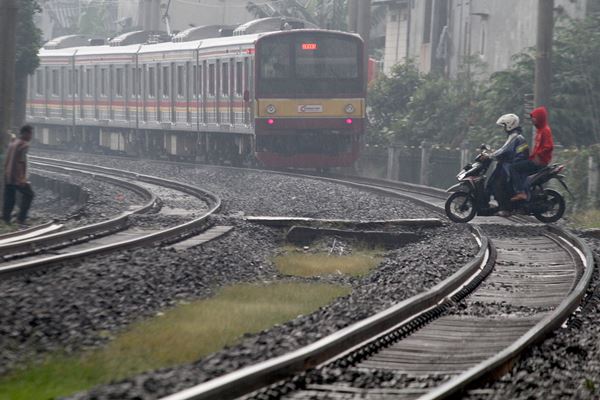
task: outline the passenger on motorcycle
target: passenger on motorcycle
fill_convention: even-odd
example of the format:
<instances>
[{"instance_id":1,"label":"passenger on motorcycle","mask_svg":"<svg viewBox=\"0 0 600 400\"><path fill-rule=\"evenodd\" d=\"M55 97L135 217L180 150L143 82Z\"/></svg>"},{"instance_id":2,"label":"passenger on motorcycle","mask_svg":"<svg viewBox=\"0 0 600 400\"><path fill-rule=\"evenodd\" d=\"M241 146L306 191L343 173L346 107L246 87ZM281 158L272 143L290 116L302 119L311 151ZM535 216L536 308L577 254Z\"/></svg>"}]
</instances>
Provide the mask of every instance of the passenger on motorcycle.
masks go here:
<instances>
[{"instance_id":1,"label":"passenger on motorcycle","mask_svg":"<svg viewBox=\"0 0 600 400\"><path fill-rule=\"evenodd\" d=\"M552 158L552 154L554 145L551 129L548 123L548 113L546 107L538 107L530 114L532 122L536 128L536 132L533 151L531 155L528 159L514 163L511 170L514 188L516 195L511 198L511 201L516 201L527 200L528 196L526 183L528 176L540 170L549 164Z\"/></svg>"},{"instance_id":2,"label":"passenger on motorcycle","mask_svg":"<svg viewBox=\"0 0 600 400\"><path fill-rule=\"evenodd\" d=\"M487 187L488 193L494 195L499 207L499 215L507 214L510 207L510 197L512 192L511 185L511 166L516 162L527 160L529 155L529 147L526 140L522 135L522 130L518 116L514 114L505 114L498 119L496 124L501 127L507 135L506 141L502 147L488 156L497 161L497 165L488 182Z\"/></svg>"}]
</instances>

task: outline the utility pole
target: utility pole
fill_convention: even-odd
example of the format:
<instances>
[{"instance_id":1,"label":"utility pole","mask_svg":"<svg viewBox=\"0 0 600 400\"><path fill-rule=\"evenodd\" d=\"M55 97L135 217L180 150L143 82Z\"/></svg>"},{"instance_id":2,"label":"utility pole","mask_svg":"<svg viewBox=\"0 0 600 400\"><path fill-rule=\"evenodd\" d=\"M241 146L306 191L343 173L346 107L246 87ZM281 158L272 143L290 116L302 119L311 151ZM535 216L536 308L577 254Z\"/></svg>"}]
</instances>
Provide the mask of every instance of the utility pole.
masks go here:
<instances>
[{"instance_id":1,"label":"utility pole","mask_svg":"<svg viewBox=\"0 0 600 400\"><path fill-rule=\"evenodd\" d=\"M535 106L549 106L551 96L552 64L553 24L554 26L554 0L538 0L537 38L536 46L535 91L534 98Z\"/></svg>"},{"instance_id":2,"label":"utility pole","mask_svg":"<svg viewBox=\"0 0 600 400\"><path fill-rule=\"evenodd\" d=\"M15 68L15 43L17 12L18 7L17 0L0 0L0 152L4 154L8 141L8 131L11 126L11 113L14 94Z\"/></svg>"},{"instance_id":3,"label":"utility pole","mask_svg":"<svg viewBox=\"0 0 600 400\"><path fill-rule=\"evenodd\" d=\"M367 74L369 63L369 44L371 24L371 0L360 0L359 2L357 18L357 32L362 38L364 42L364 61L363 65L365 77ZM366 84L366 78L365 80L365 86Z\"/></svg>"},{"instance_id":4,"label":"utility pole","mask_svg":"<svg viewBox=\"0 0 600 400\"><path fill-rule=\"evenodd\" d=\"M348 27L347 27L349 32L357 32L357 22L358 12L359 0L348 0L347 6L348 8L347 14L348 16Z\"/></svg>"}]
</instances>

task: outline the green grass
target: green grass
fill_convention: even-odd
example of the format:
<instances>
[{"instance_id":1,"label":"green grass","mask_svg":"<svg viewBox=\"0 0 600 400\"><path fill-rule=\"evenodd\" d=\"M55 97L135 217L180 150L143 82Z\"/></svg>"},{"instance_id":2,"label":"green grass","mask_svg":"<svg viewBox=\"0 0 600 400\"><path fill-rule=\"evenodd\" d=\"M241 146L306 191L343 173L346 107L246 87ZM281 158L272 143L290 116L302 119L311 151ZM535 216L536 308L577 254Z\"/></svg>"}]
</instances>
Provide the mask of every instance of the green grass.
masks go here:
<instances>
[{"instance_id":1,"label":"green grass","mask_svg":"<svg viewBox=\"0 0 600 400\"><path fill-rule=\"evenodd\" d=\"M578 228L588 229L591 228L600 228L600 210L596 209L590 209L588 210L582 211L575 213L571 215L571 224Z\"/></svg>"},{"instance_id":2,"label":"green grass","mask_svg":"<svg viewBox=\"0 0 600 400\"><path fill-rule=\"evenodd\" d=\"M74 356L52 355L43 363L29 366L0 379L0 400L19 400L50 399L67 395L104 383L124 378L145 371L192 362L225 346L237 343L243 333L254 333L291 319L301 314L307 314L341 296L350 293L349 287L323 284L289 283L279 283L264 285L243 284L225 288L212 298L178 306L167 311L162 315L134 324L125 332L119 335L104 348Z\"/></svg>"},{"instance_id":3,"label":"green grass","mask_svg":"<svg viewBox=\"0 0 600 400\"><path fill-rule=\"evenodd\" d=\"M4 222L5 221L0 221L0 235L3 234L15 231L17 229L16 226L17 225L9 225Z\"/></svg>"},{"instance_id":4,"label":"green grass","mask_svg":"<svg viewBox=\"0 0 600 400\"><path fill-rule=\"evenodd\" d=\"M273 261L279 271L285 275L289 275L305 277L324 276L334 274L342 274L354 276L360 276L364 275L379 264L382 260L380 256L376 251L368 250L358 251L351 255L345 255L341 256L318 253L317 254L305 253L287 248L284 254L275 257Z\"/></svg>"}]
</instances>

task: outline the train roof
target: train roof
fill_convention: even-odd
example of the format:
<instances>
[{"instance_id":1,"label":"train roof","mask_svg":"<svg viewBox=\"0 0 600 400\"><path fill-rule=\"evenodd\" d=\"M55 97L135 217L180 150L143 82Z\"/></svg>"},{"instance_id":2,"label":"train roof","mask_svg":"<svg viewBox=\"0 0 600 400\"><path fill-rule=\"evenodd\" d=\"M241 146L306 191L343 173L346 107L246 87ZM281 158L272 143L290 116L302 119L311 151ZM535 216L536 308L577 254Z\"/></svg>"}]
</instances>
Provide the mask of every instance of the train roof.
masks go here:
<instances>
[{"instance_id":1,"label":"train roof","mask_svg":"<svg viewBox=\"0 0 600 400\"><path fill-rule=\"evenodd\" d=\"M292 32L309 32L320 31L340 33L356 36L355 34L345 32L309 29L301 29L290 31L277 31L244 35L225 37L220 37L184 42L165 42L153 44L135 44L123 46L112 46L108 45L94 46L84 46L56 49L48 49L42 48L39 52L39 57L61 57L82 56L121 55L148 54L159 52L171 52L200 50L221 47L246 46L254 43L261 37Z\"/></svg>"},{"instance_id":2,"label":"train roof","mask_svg":"<svg viewBox=\"0 0 600 400\"><path fill-rule=\"evenodd\" d=\"M265 34L252 34L248 35L225 37L221 37L206 39L184 42L167 42L152 44L138 44L123 46L112 46L108 45L94 46L84 46L59 49L48 49L42 48L39 52L39 57L61 57L70 56L111 55L144 54L159 52L171 52L197 50L207 49L217 47L243 46L253 44L258 38Z\"/></svg>"}]
</instances>

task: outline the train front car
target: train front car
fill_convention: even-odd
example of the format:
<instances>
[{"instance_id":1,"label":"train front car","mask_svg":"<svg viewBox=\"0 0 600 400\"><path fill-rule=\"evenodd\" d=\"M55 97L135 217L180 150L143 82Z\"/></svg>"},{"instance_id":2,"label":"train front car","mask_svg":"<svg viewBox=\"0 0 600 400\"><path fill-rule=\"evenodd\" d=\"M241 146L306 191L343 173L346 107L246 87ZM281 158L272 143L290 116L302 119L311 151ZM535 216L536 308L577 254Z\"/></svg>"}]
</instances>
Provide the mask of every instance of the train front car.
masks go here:
<instances>
[{"instance_id":1,"label":"train front car","mask_svg":"<svg viewBox=\"0 0 600 400\"><path fill-rule=\"evenodd\" d=\"M364 44L358 36L340 32L299 30L279 32L261 37L256 44L256 118L255 125L257 158L264 165L270 167L313 168L317 169L352 165L358 157L359 141L365 127L365 111L366 79L363 60Z\"/></svg>"}]
</instances>

